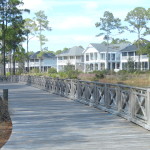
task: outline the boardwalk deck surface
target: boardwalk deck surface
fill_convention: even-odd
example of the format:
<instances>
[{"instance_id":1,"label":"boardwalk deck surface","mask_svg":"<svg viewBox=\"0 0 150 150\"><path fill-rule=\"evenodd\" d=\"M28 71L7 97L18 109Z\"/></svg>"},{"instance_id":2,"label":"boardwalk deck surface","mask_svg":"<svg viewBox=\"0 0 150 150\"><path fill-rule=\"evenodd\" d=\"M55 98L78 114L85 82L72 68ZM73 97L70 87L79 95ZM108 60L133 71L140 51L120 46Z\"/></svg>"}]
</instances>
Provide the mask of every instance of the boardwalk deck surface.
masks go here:
<instances>
[{"instance_id":1,"label":"boardwalk deck surface","mask_svg":"<svg viewBox=\"0 0 150 150\"><path fill-rule=\"evenodd\" d=\"M11 116L13 123L13 131L11 136L9 140L2 150L150 150L150 132L136 125L129 122L124 119L102 111L79 103L56 95L50 94L47 92L28 86L20 84L8 84L2 85L1 83L0 88L9 88L9 105Z\"/></svg>"}]
</instances>

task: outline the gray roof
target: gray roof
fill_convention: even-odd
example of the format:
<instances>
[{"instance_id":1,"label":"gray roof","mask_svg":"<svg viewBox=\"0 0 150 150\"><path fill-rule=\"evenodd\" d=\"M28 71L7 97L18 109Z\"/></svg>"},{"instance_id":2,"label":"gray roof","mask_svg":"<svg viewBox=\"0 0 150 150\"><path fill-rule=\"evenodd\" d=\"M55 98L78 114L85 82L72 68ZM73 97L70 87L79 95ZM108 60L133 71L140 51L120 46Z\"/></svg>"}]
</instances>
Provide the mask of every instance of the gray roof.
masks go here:
<instances>
[{"instance_id":1,"label":"gray roof","mask_svg":"<svg viewBox=\"0 0 150 150\"><path fill-rule=\"evenodd\" d=\"M43 53L42 58L52 58L57 57L52 53ZM41 52L39 51L36 52L29 56L30 59L37 59L37 55Z\"/></svg>"},{"instance_id":2,"label":"gray roof","mask_svg":"<svg viewBox=\"0 0 150 150\"><path fill-rule=\"evenodd\" d=\"M58 56L80 56L84 54L82 52L85 50L83 48L76 46L73 47L63 52L62 53L57 55Z\"/></svg>"},{"instance_id":3,"label":"gray roof","mask_svg":"<svg viewBox=\"0 0 150 150\"><path fill-rule=\"evenodd\" d=\"M130 45L121 50L121 52L133 52L138 50L138 48L135 44L131 44L133 45ZM147 40L143 38L140 38L141 41L143 41L142 46L145 46L147 42L148 44L150 41ZM138 41L138 40L137 39L137 41Z\"/></svg>"},{"instance_id":4,"label":"gray roof","mask_svg":"<svg viewBox=\"0 0 150 150\"><path fill-rule=\"evenodd\" d=\"M108 51L113 52L121 51L123 49L128 46L130 45L127 43L121 43L119 44L109 44L109 46ZM106 52L107 50L107 45L105 44L91 43L92 46L100 52Z\"/></svg>"},{"instance_id":5,"label":"gray roof","mask_svg":"<svg viewBox=\"0 0 150 150\"><path fill-rule=\"evenodd\" d=\"M124 49L121 50L121 52L133 52L138 50L137 46L133 44L132 45L128 45L130 46L124 48Z\"/></svg>"}]
</instances>

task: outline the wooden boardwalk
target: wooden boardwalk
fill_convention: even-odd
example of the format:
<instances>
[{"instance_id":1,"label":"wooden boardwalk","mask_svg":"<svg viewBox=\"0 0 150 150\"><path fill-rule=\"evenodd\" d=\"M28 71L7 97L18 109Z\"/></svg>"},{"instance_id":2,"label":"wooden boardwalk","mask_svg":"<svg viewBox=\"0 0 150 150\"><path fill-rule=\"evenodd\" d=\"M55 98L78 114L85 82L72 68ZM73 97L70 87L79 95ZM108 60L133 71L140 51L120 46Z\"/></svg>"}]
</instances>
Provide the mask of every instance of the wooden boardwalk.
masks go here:
<instances>
[{"instance_id":1,"label":"wooden boardwalk","mask_svg":"<svg viewBox=\"0 0 150 150\"><path fill-rule=\"evenodd\" d=\"M32 87L21 84L1 84L0 88L9 88L9 106L12 120L13 124L13 131L11 137L2 150L50 150L150 150L150 132L136 125L129 122L122 118L113 115L95 108L90 107L68 99L55 95L49 93Z\"/></svg>"}]
</instances>

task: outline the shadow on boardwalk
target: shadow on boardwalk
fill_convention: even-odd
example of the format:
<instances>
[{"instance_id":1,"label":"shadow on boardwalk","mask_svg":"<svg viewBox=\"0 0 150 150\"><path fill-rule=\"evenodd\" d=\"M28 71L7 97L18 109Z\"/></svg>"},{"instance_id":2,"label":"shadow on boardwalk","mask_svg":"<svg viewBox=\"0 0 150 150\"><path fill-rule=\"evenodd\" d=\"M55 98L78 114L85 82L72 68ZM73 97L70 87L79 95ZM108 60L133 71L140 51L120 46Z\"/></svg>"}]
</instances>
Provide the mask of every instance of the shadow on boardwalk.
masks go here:
<instances>
[{"instance_id":1,"label":"shadow on boardwalk","mask_svg":"<svg viewBox=\"0 0 150 150\"><path fill-rule=\"evenodd\" d=\"M144 129L129 122L124 119L91 107L83 105L77 102L56 95L50 94L44 91L31 87L25 85L17 84L6 84L4 85L0 85L1 89L2 87L9 88L9 106L12 120L13 124L13 130L10 139L7 143L1 150L26 150L30 149L37 150L150 150L150 132Z\"/></svg>"}]
</instances>

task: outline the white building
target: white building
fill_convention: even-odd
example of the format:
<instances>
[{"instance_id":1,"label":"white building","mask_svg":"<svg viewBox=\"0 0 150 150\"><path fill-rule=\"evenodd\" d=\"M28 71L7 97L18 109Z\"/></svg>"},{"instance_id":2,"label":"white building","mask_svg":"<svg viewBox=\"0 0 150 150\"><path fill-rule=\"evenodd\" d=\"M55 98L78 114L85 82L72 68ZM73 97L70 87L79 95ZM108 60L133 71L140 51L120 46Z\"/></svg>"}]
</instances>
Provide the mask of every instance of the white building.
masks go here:
<instances>
[{"instance_id":1,"label":"white building","mask_svg":"<svg viewBox=\"0 0 150 150\"><path fill-rule=\"evenodd\" d=\"M57 68L57 60L56 56L52 53L42 53L44 54L40 57L38 57L38 54L41 52L39 51L29 56L29 70L32 70L33 68L37 68L42 72L47 72L49 68ZM27 71L27 69L28 65L26 61L25 63L25 67Z\"/></svg>"},{"instance_id":2,"label":"white building","mask_svg":"<svg viewBox=\"0 0 150 150\"><path fill-rule=\"evenodd\" d=\"M97 70L102 70L106 69L113 70L117 71L120 70L120 59L121 52L119 52L130 44L123 43L125 44L111 44L108 46L105 44L103 44L91 43L83 53L84 55L84 72L87 72Z\"/></svg>"},{"instance_id":3,"label":"white building","mask_svg":"<svg viewBox=\"0 0 150 150\"><path fill-rule=\"evenodd\" d=\"M121 52L121 56L120 63L121 64L120 67L121 70L126 70L127 68L127 64L130 57L131 59L134 63L134 69L139 69L138 66L139 62L140 64L140 69L143 70L148 70L149 68L149 59L147 55L148 54L144 54L139 56L136 51L138 50L137 46L133 44L125 48L120 51Z\"/></svg>"},{"instance_id":4,"label":"white building","mask_svg":"<svg viewBox=\"0 0 150 150\"><path fill-rule=\"evenodd\" d=\"M83 71L84 64L84 60L83 53L84 49L80 47L76 46L74 47L73 47L69 49L58 55L57 56L57 70L58 72L63 70L65 68L63 67L69 64L73 65L75 70L77 69Z\"/></svg>"},{"instance_id":5,"label":"white building","mask_svg":"<svg viewBox=\"0 0 150 150\"><path fill-rule=\"evenodd\" d=\"M27 72L27 70L38 69L42 72L47 72L48 70L48 68L57 68L57 60L56 56L52 53L43 53L43 55L39 58L37 55L41 52L39 51L29 56L29 65L26 60L24 63L17 63L16 61L15 66L15 67L16 72L19 68L25 71L26 70ZM13 66L14 65L10 62L9 61L6 65L6 72L10 72L12 70ZM29 66L29 69L28 68Z\"/></svg>"}]
</instances>

